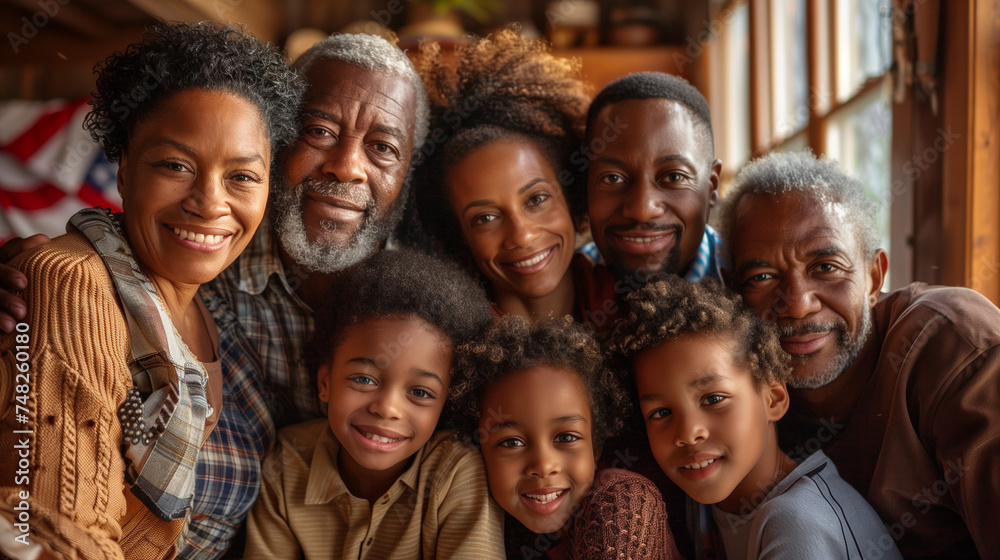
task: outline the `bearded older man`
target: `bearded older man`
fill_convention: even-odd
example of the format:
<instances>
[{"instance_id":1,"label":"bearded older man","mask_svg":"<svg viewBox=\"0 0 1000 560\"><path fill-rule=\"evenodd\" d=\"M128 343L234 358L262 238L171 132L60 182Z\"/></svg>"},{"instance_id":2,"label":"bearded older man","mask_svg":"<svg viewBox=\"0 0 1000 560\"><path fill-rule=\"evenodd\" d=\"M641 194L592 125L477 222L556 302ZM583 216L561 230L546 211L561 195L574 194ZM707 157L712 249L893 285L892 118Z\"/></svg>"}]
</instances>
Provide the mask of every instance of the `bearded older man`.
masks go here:
<instances>
[{"instance_id":1,"label":"bearded older man","mask_svg":"<svg viewBox=\"0 0 1000 560\"><path fill-rule=\"evenodd\" d=\"M266 406L247 397L236 401L218 440L208 442L220 449L247 449L243 471L248 479L234 484L222 459L209 453L198 461L205 464L204 497L192 512L192 519L201 523L188 533L189 551L230 536L234 529L214 522L218 519L242 523L260 485L259 460L274 438L274 428L326 414L318 398L315 377L304 362L305 348L312 335L314 312L332 284L335 273L362 260L381 248L399 221L405 201L411 161L426 137L430 111L421 79L403 52L380 38L368 35L333 35L306 51L294 64L308 82L301 110L300 137L280 155L280 176L274 178L269 209L270 228L262 226L246 251L219 277L200 290L220 329L220 357L225 375L239 378L238 386L247 387L246 397L257 394L267 399ZM226 493L236 489L237 499ZM199 519L207 514L213 521Z\"/></svg>"},{"instance_id":2,"label":"bearded older man","mask_svg":"<svg viewBox=\"0 0 1000 560\"><path fill-rule=\"evenodd\" d=\"M760 316L776 322L793 367L791 408L778 427L783 449L802 457L820 448L833 459L842 476L873 503L905 557L952 558L1000 558L1000 489L1000 407L1000 310L973 290L915 284L880 296L888 261L875 230L875 204L866 197L862 183L841 173L835 163L800 153L771 155L750 164L736 179L722 209L722 229L730 257L729 280Z\"/></svg>"},{"instance_id":3,"label":"bearded older man","mask_svg":"<svg viewBox=\"0 0 1000 560\"><path fill-rule=\"evenodd\" d=\"M337 272L368 257L381 247L400 219L406 196L411 159L426 138L429 114L426 95L419 76L403 52L378 37L364 35L333 35L305 52L294 64L309 82L301 111L300 137L280 156L281 177L276 177L269 210L271 228L264 228L234 265L202 290L206 300L228 302L268 378L268 393L274 397L271 410L278 426L324 415L314 381L303 360L305 344L313 332L313 313Z\"/></svg>"}]
</instances>

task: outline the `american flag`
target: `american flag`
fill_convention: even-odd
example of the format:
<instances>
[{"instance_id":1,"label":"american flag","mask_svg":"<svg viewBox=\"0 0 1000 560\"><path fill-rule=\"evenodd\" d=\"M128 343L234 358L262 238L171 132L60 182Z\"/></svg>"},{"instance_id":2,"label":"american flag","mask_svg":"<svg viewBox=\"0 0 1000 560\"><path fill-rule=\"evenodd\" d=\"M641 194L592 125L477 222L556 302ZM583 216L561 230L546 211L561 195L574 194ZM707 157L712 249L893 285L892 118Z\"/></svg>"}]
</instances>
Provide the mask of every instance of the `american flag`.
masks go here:
<instances>
[{"instance_id":1,"label":"american flag","mask_svg":"<svg viewBox=\"0 0 1000 560\"><path fill-rule=\"evenodd\" d=\"M0 103L0 244L13 237L25 237L39 232L54 236L64 233L67 220L78 210L85 207L98 206L120 210L121 202L116 186L117 164L109 162L81 125L89 107L86 98L78 100L28 101L7 101Z\"/></svg>"}]
</instances>

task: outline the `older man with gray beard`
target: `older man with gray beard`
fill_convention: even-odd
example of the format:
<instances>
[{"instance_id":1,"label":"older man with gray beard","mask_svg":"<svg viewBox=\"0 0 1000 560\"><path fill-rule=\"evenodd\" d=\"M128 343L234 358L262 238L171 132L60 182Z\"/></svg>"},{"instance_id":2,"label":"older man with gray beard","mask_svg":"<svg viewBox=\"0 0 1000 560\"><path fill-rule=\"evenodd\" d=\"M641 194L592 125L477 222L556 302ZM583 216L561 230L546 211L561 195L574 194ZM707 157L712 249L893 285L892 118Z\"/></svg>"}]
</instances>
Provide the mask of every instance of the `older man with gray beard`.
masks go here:
<instances>
[{"instance_id":1,"label":"older man with gray beard","mask_svg":"<svg viewBox=\"0 0 1000 560\"><path fill-rule=\"evenodd\" d=\"M246 251L214 281L202 286L201 293L220 330L219 353L228 388L233 386L217 428L199 456L199 476L191 527L181 558L211 558L225 550L253 503L260 483L260 460L274 439L276 427L325 415L313 376L304 359L306 346L313 333L313 315L339 271L362 260L381 248L399 221L407 194L411 161L426 137L430 112L420 76L402 51L380 38L368 35L333 35L309 49L293 64L309 82L302 104L300 137L279 156L280 173L273 177L269 213L270 227L262 226ZM246 451L240 465L232 464L232 448ZM215 455L212 449L229 449L228 453Z\"/></svg>"},{"instance_id":2,"label":"older man with gray beard","mask_svg":"<svg viewBox=\"0 0 1000 560\"><path fill-rule=\"evenodd\" d=\"M879 246L874 203L867 198L862 183L841 173L834 162L799 153L769 155L748 165L735 180L722 209L722 230L730 258L729 280L759 315L776 323L793 368L789 412L778 425L782 448L798 461L820 448L834 461L841 475L872 503L905 557L938 558L1000 558L1000 488L1000 407L1000 310L974 290L914 284L887 294L880 294L887 267L887 255Z\"/></svg>"},{"instance_id":3,"label":"older man with gray beard","mask_svg":"<svg viewBox=\"0 0 1000 560\"><path fill-rule=\"evenodd\" d=\"M370 256L382 246L400 219L406 195L410 163L427 133L428 104L420 78L402 51L379 38L365 35L333 35L305 52L294 64L307 77L308 85L301 111L301 136L279 156L280 175L274 178L269 210L270 228L264 228L247 250L225 273L203 289L207 300L219 299L230 306L267 374L270 394L278 396L271 409L278 426L323 415L313 380L302 359L305 344L311 336L313 313L337 272Z\"/></svg>"}]
</instances>

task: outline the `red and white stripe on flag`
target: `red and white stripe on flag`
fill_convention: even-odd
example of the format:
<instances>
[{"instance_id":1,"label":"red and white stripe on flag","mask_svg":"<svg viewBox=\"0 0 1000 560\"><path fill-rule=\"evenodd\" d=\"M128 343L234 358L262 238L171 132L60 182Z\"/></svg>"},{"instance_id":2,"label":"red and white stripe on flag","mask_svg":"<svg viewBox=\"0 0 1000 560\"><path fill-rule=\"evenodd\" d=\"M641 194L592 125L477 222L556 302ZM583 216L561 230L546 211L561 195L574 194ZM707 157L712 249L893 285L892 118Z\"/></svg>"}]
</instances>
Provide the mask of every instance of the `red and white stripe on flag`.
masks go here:
<instances>
[{"instance_id":1,"label":"red and white stripe on flag","mask_svg":"<svg viewBox=\"0 0 1000 560\"><path fill-rule=\"evenodd\" d=\"M32 101L0 101L0 244L13 237L25 237L39 232L52 236L64 234L66 222L75 212L84 207L99 206L120 210L121 202L116 187L117 164L110 163L82 125L89 108L86 98L74 101L58 100L44 102Z\"/></svg>"}]
</instances>

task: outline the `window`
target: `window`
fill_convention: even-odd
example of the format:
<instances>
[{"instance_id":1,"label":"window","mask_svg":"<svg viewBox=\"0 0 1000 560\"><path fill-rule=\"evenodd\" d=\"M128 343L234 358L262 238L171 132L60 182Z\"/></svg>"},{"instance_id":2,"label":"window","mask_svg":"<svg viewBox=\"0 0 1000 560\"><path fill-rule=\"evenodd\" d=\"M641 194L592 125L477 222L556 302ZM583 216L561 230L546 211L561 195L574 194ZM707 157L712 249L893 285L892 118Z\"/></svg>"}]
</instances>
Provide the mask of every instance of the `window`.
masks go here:
<instances>
[{"instance_id":1,"label":"window","mask_svg":"<svg viewBox=\"0 0 1000 560\"><path fill-rule=\"evenodd\" d=\"M769 0L770 22L770 64L772 119L772 135L776 138L788 138L806 126L809 118L809 68L806 48L806 0Z\"/></svg>"},{"instance_id":2,"label":"window","mask_svg":"<svg viewBox=\"0 0 1000 560\"><path fill-rule=\"evenodd\" d=\"M890 244L889 214L892 202L891 181L891 146L892 114L890 102L883 89L877 89L866 93L853 104L845 107L832 117L827 132L826 147L828 156L839 161L843 170L850 175L859 178L865 185L869 196L880 202L882 210L878 220L878 226L885 248Z\"/></svg>"},{"instance_id":3,"label":"window","mask_svg":"<svg viewBox=\"0 0 1000 560\"><path fill-rule=\"evenodd\" d=\"M835 2L837 35L836 39L837 91L836 99L840 103L846 102L859 92L868 79L882 77L891 64L891 0L839 0Z\"/></svg>"},{"instance_id":4,"label":"window","mask_svg":"<svg viewBox=\"0 0 1000 560\"><path fill-rule=\"evenodd\" d=\"M723 182L728 182L751 157L750 122L750 77L749 12L747 3L738 3L730 12L720 14L722 26L718 37L719 47L711 50L712 83L725 84L724 87L711 88L709 99L711 104L716 153L723 163Z\"/></svg>"},{"instance_id":5,"label":"window","mask_svg":"<svg viewBox=\"0 0 1000 560\"><path fill-rule=\"evenodd\" d=\"M891 0L746 0L726 3L719 13L727 22L714 47L712 84L712 110L719 113L716 129L718 151L735 164L723 163L728 178L744 163L746 150L758 157L770 151L795 151L808 149L839 161L842 170L864 182L871 197L880 203L879 230L888 251L892 240L906 239L909 232L891 234L890 206L904 202L890 192L892 109L888 98L886 73L891 63ZM901 272L889 287L901 286L911 279ZM741 108L749 106L749 117L743 118ZM749 91L749 104L744 104L743 91ZM898 247L898 252L910 251L908 246ZM909 223L896 226L911 227Z\"/></svg>"}]
</instances>

